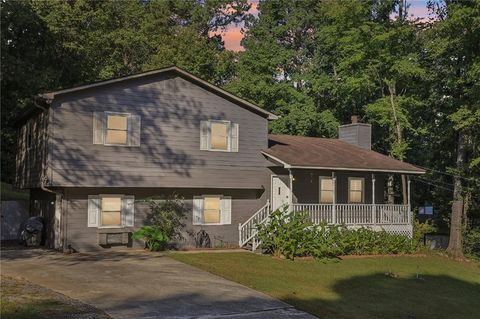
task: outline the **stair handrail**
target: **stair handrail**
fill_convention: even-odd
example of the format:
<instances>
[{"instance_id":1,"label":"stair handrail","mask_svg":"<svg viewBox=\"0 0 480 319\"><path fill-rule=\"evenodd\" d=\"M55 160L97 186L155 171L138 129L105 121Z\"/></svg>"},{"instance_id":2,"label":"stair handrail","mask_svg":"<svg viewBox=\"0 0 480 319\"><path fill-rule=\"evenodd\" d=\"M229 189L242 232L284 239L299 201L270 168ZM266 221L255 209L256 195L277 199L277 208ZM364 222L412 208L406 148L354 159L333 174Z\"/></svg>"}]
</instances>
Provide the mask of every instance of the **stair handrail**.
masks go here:
<instances>
[{"instance_id":1,"label":"stair handrail","mask_svg":"<svg viewBox=\"0 0 480 319\"><path fill-rule=\"evenodd\" d=\"M267 221L270 214L270 201L267 199L267 203L248 219L243 223L239 223L238 230L239 228L239 246L242 247L256 236L258 232L256 224L262 224ZM244 232L248 233L244 235Z\"/></svg>"}]
</instances>

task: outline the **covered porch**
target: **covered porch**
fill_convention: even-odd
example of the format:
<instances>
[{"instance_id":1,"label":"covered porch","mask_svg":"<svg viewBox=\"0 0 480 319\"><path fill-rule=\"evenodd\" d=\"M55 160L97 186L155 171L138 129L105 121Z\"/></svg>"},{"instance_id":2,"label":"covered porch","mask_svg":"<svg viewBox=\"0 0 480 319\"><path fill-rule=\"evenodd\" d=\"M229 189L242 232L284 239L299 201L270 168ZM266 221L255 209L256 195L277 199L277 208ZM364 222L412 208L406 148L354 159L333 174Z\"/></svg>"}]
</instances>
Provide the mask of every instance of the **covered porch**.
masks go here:
<instances>
[{"instance_id":1,"label":"covered porch","mask_svg":"<svg viewBox=\"0 0 480 319\"><path fill-rule=\"evenodd\" d=\"M271 163L270 169L272 173L270 210L275 210L281 207L286 207L293 212L306 212L314 223L341 224L354 228L359 227L368 227L378 230L384 230L398 234L411 235L412 227L410 175L424 174L424 171L410 164L396 160L368 149L352 145L340 140L291 136L270 136L271 146L263 153ZM401 196L396 198L392 193L394 189L400 190ZM391 183L396 180L396 186Z\"/></svg>"},{"instance_id":2,"label":"covered porch","mask_svg":"<svg viewBox=\"0 0 480 319\"><path fill-rule=\"evenodd\" d=\"M407 176L407 195L405 199L401 198L401 203L387 203L387 184L388 174L380 172L334 171L307 169L286 169L272 168L276 173L272 175L271 210L286 208L295 212L304 212L309 215L313 223L340 224L350 227L368 227L378 230L385 230L399 234L410 235L412 222L410 192L410 182Z\"/></svg>"}]
</instances>

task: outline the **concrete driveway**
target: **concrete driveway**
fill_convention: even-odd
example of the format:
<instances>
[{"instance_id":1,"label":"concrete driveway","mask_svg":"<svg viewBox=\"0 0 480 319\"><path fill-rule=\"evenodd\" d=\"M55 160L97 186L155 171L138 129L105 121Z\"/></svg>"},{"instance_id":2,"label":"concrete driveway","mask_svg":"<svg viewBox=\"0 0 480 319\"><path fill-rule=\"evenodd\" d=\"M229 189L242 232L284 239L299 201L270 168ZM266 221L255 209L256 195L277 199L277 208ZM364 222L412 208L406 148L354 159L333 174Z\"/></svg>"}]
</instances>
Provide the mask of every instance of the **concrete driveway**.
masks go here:
<instances>
[{"instance_id":1,"label":"concrete driveway","mask_svg":"<svg viewBox=\"0 0 480 319\"><path fill-rule=\"evenodd\" d=\"M161 254L140 251L116 252L105 252L94 254L79 254L67 255L45 250L12 250L2 252L1 261L2 273L8 275L22 277L34 283L39 284L101 309L114 318L242 318L246 319L257 318L284 318L311 319L315 317L295 309L289 305L254 290L166 257Z\"/></svg>"}]
</instances>

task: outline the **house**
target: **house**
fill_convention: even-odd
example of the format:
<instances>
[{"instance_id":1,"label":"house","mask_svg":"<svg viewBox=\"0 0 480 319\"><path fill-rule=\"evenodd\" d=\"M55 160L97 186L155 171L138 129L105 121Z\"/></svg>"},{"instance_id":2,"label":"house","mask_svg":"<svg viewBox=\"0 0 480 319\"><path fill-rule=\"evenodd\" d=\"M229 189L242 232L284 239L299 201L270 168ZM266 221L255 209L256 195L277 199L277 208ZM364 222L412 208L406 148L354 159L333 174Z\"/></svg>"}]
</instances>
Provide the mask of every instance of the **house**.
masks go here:
<instances>
[{"instance_id":1,"label":"house","mask_svg":"<svg viewBox=\"0 0 480 319\"><path fill-rule=\"evenodd\" d=\"M215 245L246 245L255 240L255 223L264 221L271 210L287 204L290 209L310 211L313 221L382 227L400 227L400 231L411 232L410 205L384 204L385 181L388 174L423 174L423 170L370 150L370 125L355 123L340 127L340 140L274 135L268 135L268 122L277 119L274 115L176 67L162 69L39 95L36 99L37 108L19 119L18 150L16 165L16 185L31 190L31 214L45 216L48 246L63 249L72 248L80 252L118 245L132 246L131 233L144 224L149 211L145 198L166 196L175 193L184 198L187 215L186 228L191 234L205 229ZM193 245L192 239L187 236L184 245Z\"/></svg>"}]
</instances>

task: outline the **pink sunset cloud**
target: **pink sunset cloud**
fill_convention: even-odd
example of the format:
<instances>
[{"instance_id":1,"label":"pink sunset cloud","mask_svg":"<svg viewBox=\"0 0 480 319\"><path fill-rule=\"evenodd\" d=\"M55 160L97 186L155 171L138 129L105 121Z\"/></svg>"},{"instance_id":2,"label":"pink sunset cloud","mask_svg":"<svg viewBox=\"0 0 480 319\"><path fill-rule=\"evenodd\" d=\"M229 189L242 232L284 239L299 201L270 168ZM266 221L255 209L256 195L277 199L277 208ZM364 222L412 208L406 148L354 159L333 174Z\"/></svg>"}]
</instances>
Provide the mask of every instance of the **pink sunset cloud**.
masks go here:
<instances>
[{"instance_id":1,"label":"pink sunset cloud","mask_svg":"<svg viewBox=\"0 0 480 319\"><path fill-rule=\"evenodd\" d=\"M225 31L219 32L222 36L227 50L236 51L243 51L244 49L240 43L244 36L244 34L242 31L243 25L233 25L228 27ZM406 3L410 5L408 12L409 16L413 18L420 18L420 22L428 22L430 17L427 7L427 0L411 0ZM259 12L258 10L259 0L250 0L251 7L249 13L257 16ZM392 16L392 19L395 19L395 16Z\"/></svg>"},{"instance_id":2,"label":"pink sunset cloud","mask_svg":"<svg viewBox=\"0 0 480 319\"><path fill-rule=\"evenodd\" d=\"M238 25L232 25L228 27L225 31L219 31L212 34L221 34L223 40L225 44L225 49L232 51L243 51L244 49L240 43L244 36L242 29L244 27L243 23ZM251 0L249 2L251 6L248 12L249 13L254 15L258 15L258 0Z\"/></svg>"}]
</instances>

